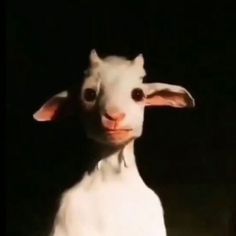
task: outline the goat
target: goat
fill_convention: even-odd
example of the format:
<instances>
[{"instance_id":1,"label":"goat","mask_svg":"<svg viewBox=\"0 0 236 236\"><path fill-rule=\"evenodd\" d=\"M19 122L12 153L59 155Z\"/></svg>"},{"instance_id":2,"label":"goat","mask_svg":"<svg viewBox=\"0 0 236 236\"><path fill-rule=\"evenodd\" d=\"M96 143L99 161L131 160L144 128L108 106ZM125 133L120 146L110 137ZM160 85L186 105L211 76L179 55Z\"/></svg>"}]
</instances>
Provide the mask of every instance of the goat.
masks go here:
<instances>
[{"instance_id":1,"label":"goat","mask_svg":"<svg viewBox=\"0 0 236 236\"><path fill-rule=\"evenodd\" d=\"M63 193L55 220L51 236L166 236L166 231L163 208L160 200L156 193L145 184L140 175L136 164L134 152L134 141L141 136L143 128L144 112L145 106L168 106L179 108L195 106L194 99L186 89L180 86L163 83L144 83L143 79L146 74L144 67L144 58L141 53L132 60L117 56L108 56L101 59L94 48L90 53L90 65L85 76L82 87L79 93L77 102L81 105L81 111L87 136L95 142L99 148L96 154L98 159L96 167L91 172L86 172L80 182ZM59 117L62 106L71 104L70 92L66 90L53 96L36 111L33 116L37 121L52 121Z\"/></svg>"}]
</instances>

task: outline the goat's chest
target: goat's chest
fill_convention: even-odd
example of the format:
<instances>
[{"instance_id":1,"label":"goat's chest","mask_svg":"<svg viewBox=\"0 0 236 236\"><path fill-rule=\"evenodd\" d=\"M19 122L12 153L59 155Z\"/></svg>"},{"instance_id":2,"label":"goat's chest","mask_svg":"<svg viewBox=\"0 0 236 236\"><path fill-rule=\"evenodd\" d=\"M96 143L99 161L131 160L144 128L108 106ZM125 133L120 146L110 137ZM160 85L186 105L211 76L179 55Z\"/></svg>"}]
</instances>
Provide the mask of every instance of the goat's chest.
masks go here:
<instances>
[{"instance_id":1,"label":"goat's chest","mask_svg":"<svg viewBox=\"0 0 236 236\"><path fill-rule=\"evenodd\" d=\"M67 196L67 200L65 203L65 213L66 224L69 232L72 232L67 236L116 236L120 235L127 236L142 236L146 235L153 236L164 236L164 226L162 208L159 199L148 187L143 184L139 184L124 180L120 181L114 180L114 181L94 183L91 182L86 188L74 190Z\"/></svg>"}]
</instances>

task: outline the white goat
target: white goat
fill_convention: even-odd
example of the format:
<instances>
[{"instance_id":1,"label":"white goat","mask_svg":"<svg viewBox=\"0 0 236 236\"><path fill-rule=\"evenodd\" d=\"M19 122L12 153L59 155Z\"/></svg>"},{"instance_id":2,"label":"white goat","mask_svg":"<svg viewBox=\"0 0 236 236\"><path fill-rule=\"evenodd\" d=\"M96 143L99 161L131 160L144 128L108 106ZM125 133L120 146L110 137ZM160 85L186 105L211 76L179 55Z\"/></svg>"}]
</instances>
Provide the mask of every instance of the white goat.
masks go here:
<instances>
[{"instance_id":1,"label":"white goat","mask_svg":"<svg viewBox=\"0 0 236 236\"><path fill-rule=\"evenodd\" d=\"M63 194L51 236L166 236L166 231L162 206L158 197L151 189L146 186L139 173L136 164L134 152L134 140L142 135L144 111L144 106L169 106L181 108L194 106L194 100L187 90L183 87L161 83L143 83L143 77L146 75L142 53L132 60L116 56L111 56L101 59L94 49L90 54L90 67L86 75L79 97L86 131L89 138L94 140L100 151L96 154L98 159L97 166L91 173L87 172L81 181ZM55 95L34 114L34 118L39 121L51 121L55 118L63 104L70 104L69 91L64 91Z\"/></svg>"}]
</instances>

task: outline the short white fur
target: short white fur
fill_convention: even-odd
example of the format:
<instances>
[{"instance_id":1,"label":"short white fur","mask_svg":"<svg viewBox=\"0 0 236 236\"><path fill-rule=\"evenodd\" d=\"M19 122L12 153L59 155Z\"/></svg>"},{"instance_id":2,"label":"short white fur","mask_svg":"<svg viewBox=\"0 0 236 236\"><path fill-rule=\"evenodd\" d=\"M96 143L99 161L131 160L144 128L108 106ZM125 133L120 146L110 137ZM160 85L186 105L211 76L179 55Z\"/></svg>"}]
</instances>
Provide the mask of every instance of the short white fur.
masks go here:
<instances>
[{"instance_id":1,"label":"short white fur","mask_svg":"<svg viewBox=\"0 0 236 236\"><path fill-rule=\"evenodd\" d=\"M189 92L184 87L162 83L144 83L143 78L146 74L144 67L144 59L142 53L132 60L121 57L111 56L101 59L94 49L90 54L90 66L85 77L78 101L81 104L85 127L88 137L94 140L100 150L97 154L98 163L92 172L86 172L82 180L63 194L50 236L166 236L166 231L163 208L160 200L156 193L145 184L140 175L135 161L134 146L135 139L141 136L142 132L145 106L170 106L178 108L185 107L192 107L196 104ZM56 111L60 109L61 105L69 96L69 92L64 91L55 95L34 114L34 118L39 121L53 121L56 117ZM86 89L92 89L96 94L95 98L87 101L85 97ZM142 91L144 96L140 98L140 93L132 95L137 88ZM147 154L146 158L153 158Z\"/></svg>"}]
</instances>

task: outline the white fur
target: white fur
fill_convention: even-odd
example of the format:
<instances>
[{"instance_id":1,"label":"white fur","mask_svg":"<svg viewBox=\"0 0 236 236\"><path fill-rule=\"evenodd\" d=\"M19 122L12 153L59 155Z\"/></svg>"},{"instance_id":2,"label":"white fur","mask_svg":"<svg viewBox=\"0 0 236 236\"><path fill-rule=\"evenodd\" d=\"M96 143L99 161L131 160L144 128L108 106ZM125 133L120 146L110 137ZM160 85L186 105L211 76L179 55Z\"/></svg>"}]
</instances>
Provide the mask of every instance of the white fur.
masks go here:
<instances>
[{"instance_id":1,"label":"white fur","mask_svg":"<svg viewBox=\"0 0 236 236\"><path fill-rule=\"evenodd\" d=\"M194 100L188 91L181 86L158 83L149 84L143 83L143 78L146 73L144 69L144 60L142 54L138 55L134 60L128 60L122 57L110 56L104 59L99 58L99 57L94 49L90 55L91 66L89 69L81 90L81 100L84 116L85 126L88 136L98 142L105 149L101 153L97 153L99 161L96 168L90 173L85 173L82 181L65 192L62 197L61 202L55 221L51 236L166 236L166 231L162 206L159 198L143 181L139 173L136 165L134 152L133 148L135 139L141 136L143 127L144 107L148 105L158 106L165 105L176 107L194 106ZM52 120L63 99L67 99L68 93L64 92L56 95L47 102L34 114L34 118L39 121L43 121ZM110 136L105 132L103 128L108 125L114 125L114 121L117 128L131 130L128 137L122 136L121 140L116 139L112 141ZM82 95L87 88L94 89L98 95L95 101L86 101ZM145 94L145 98L138 102L132 99L132 92L134 88L139 88L143 90ZM107 113L112 114L124 114L124 118L119 121L110 120L106 115ZM107 151L108 146L113 146L113 151ZM148 156L145 158L152 158Z\"/></svg>"},{"instance_id":2,"label":"white fur","mask_svg":"<svg viewBox=\"0 0 236 236\"><path fill-rule=\"evenodd\" d=\"M58 214L53 236L133 236L165 236L166 233L161 202L155 193L145 185L138 172L135 162L132 149L127 151L124 155L128 163L127 169L123 163L119 163L117 153L108 157L102 162L100 167L90 174L86 173L82 181L69 190L64 194Z\"/></svg>"}]
</instances>

